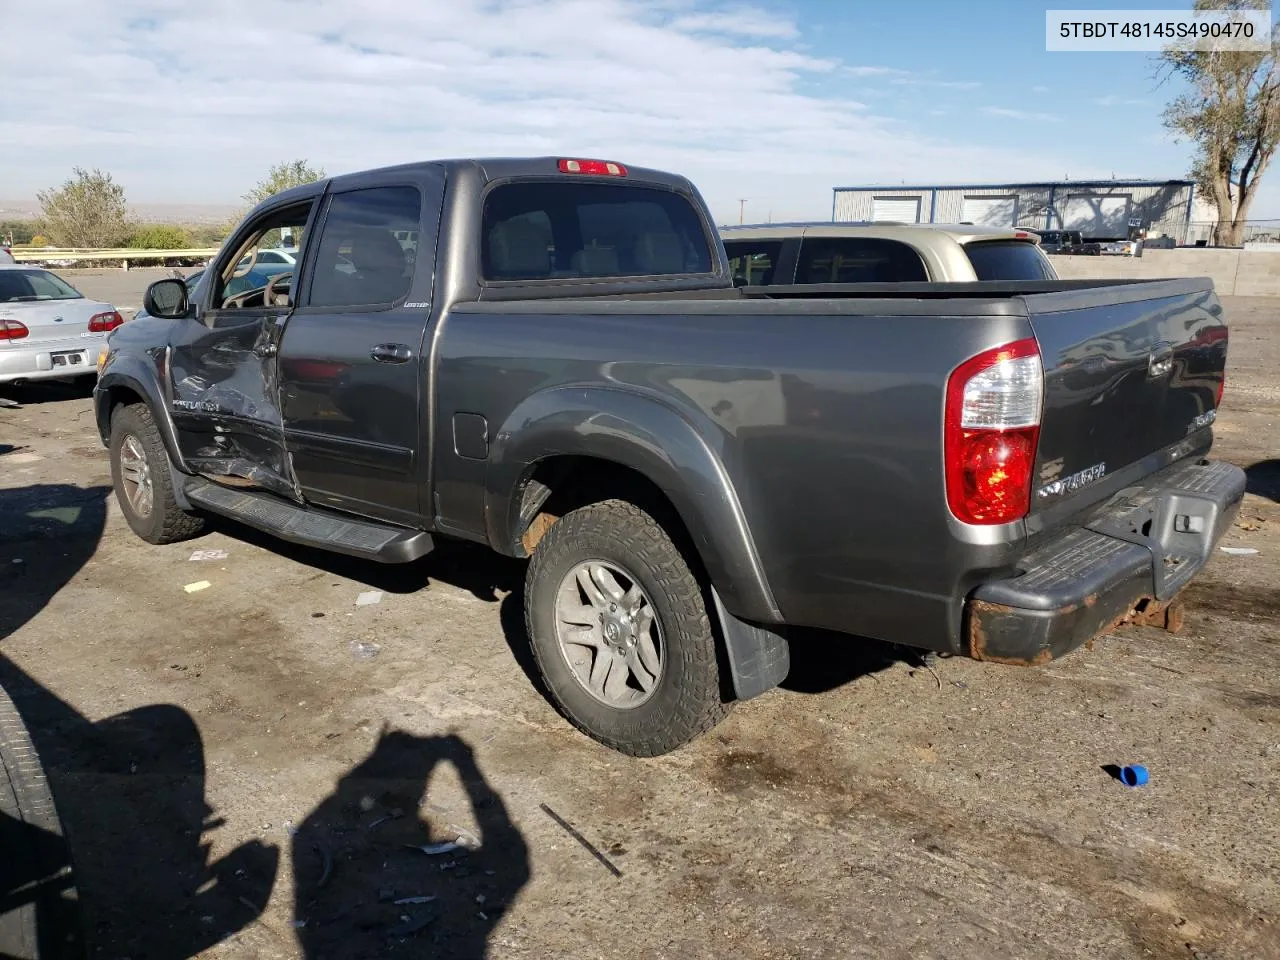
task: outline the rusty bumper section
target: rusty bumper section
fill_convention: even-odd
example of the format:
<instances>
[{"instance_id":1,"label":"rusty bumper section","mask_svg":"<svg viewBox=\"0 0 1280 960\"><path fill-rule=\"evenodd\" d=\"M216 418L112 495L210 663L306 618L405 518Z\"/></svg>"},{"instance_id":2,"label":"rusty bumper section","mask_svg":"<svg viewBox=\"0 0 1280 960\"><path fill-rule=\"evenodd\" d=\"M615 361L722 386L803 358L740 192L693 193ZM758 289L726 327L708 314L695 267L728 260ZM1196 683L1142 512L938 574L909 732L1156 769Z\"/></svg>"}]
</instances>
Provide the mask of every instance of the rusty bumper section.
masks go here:
<instances>
[{"instance_id":1,"label":"rusty bumper section","mask_svg":"<svg viewBox=\"0 0 1280 960\"><path fill-rule=\"evenodd\" d=\"M1181 626L1181 608L1175 596L1204 564L1238 511L1245 487L1245 475L1239 468L1223 463L1200 461L1175 466L1118 495L1086 519L1085 523L1025 557L1020 575L982 585L974 591L965 607L965 652L974 659L1019 665L1044 664L1128 622L1148 623L1176 630Z\"/></svg>"}]
</instances>

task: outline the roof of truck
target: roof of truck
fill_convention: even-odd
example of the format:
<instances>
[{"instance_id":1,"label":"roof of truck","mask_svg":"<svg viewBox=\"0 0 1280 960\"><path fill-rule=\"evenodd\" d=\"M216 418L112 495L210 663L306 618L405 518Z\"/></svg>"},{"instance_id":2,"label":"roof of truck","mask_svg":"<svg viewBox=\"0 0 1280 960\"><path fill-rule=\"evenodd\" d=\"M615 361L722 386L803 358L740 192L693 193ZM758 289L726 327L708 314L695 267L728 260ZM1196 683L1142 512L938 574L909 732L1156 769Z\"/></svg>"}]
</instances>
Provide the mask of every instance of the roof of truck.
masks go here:
<instances>
[{"instance_id":1,"label":"roof of truck","mask_svg":"<svg viewBox=\"0 0 1280 960\"><path fill-rule=\"evenodd\" d=\"M719 231L723 240L783 239L797 237L857 237L861 236L903 240L917 246L927 242L930 235L946 238L960 244L984 240L1022 239L1038 243L1039 235L1026 229L966 224L879 222L834 222L824 221L763 224L721 227Z\"/></svg>"}]
</instances>

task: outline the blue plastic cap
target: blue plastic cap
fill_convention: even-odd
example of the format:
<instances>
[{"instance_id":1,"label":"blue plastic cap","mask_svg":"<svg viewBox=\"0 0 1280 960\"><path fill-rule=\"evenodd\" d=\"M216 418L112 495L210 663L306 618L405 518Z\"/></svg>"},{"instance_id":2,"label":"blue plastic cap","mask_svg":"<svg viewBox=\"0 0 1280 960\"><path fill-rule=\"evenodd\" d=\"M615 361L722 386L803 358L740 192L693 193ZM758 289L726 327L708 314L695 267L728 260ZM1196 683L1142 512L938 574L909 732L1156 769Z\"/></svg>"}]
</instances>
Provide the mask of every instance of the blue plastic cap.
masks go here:
<instances>
[{"instance_id":1,"label":"blue plastic cap","mask_svg":"<svg viewBox=\"0 0 1280 960\"><path fill-rule=\"evenodd\" d=\"M1125 765L1120 772L1120 779L1127 787L1138 787L1147 784L1149 780L1149 773L1146 767L1141 765Z\"/></svg>"}]
</instances>

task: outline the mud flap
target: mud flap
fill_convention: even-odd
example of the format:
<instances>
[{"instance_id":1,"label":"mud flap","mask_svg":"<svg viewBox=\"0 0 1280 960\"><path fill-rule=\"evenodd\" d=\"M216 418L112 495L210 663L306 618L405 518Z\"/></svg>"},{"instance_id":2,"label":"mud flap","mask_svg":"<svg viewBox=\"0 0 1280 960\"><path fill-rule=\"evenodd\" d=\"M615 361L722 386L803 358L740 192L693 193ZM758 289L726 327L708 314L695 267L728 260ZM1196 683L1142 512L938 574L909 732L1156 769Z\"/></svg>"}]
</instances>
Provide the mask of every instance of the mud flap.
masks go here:
<instances>
[{"instance_id":1,"label":"mud flap","mask_svg":"<svg viewBox=\"0 0 1280 960\"><path fill-rule=\"evenodd\" d=\"M785 679L790 669L790 657L789 644L785 637L769 629L741 620L726 610L717 592L712 587L711 592L724 639L736 696L740 700L751 699L775 687Z\"/></svg>"}]
</instances>

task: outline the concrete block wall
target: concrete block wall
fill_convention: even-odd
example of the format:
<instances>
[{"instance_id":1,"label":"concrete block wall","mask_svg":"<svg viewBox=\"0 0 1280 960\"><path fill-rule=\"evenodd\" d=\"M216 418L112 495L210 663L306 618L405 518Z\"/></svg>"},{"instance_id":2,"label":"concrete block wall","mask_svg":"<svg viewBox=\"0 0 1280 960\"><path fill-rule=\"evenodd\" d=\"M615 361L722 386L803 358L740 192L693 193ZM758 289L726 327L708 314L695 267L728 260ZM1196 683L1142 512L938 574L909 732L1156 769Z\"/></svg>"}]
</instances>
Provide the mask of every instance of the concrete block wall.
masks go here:
<instances>
[{"instance_id":1,"label":"concrete block wall","mask_svg":"<svg viewBox=\"0 0 1280 960\"><path fill-rule=\"evenodd\" d=\"M1204 276L1212 279L1219 296L1280 296L1280 251L1235 250L1202 248L1182 248L1170 250L1145 250L1142 258L1110 257L1055 256L1049 257L1061 278L1155 279Z\"/></svg>"}]
</instances>

